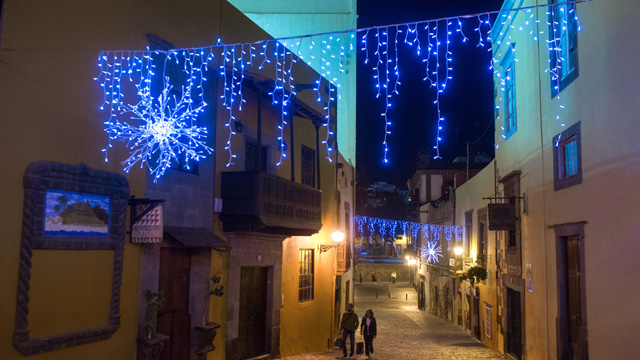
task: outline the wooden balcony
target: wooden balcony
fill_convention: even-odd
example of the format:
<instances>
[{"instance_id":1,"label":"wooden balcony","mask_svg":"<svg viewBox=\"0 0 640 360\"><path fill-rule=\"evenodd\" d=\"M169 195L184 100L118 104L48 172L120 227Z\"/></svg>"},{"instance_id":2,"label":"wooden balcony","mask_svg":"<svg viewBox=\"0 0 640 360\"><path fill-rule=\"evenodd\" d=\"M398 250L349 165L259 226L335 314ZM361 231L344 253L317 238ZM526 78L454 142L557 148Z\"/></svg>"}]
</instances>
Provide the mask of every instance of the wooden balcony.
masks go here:
<instances>
[{"instance_id":1,"label":"wooden balcony","mask_svg":"<svg viewBox=\"0 0 640 360\"><path fill-rule=\"evenodd\" d=\"M223 202L223 208L220 217L226 232L246 231L259 232L292 236L307 236L318 232L322 228L321 209L321 191L311 187L303 185L266 173L254 171L222 172L221 177L221 190Z\"/></svg>"}]
</instances>

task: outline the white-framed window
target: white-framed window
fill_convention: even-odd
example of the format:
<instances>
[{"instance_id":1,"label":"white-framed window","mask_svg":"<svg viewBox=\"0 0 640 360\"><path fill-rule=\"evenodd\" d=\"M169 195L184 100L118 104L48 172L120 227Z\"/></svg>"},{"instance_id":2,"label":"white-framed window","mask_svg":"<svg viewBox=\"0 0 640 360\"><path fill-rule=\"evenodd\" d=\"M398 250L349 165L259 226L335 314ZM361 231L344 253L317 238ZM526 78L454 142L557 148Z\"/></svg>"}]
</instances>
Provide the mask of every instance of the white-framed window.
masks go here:
<instances>
[{"instance_id":1,"label":"white-framed window","mask_svg":"<svg viewBox=\"0 0 640 360\"><path fill-rule=\"evenodd\" d=\"M554 190L560 190L575 185L580 184L582 180L581 149L581 139L580 122L578 122L553 138L554 168Z\"/></svg>"},{"instance_id":2,"label":"white-framed window","mask_svg":"<svg viewBox=\"0 0 640 360\"><path fill-rule=\"evenodd\" d=\"M299 249L299 302L303 302L310 301L314 299L314 249Z\"/></svg>"},{"instance_id":3,"label":"white-framed window","mask_svg":"<svg viewBox=\"0 0 640 360\"><path fill-rule=\"evenodd\" d=\"M548 23L550 24L549 29L549 38L551 50L550 53L550 68L558 71L552 71L550 75L551 81L551 93L553 98L578 77L579 73L578 50L578 27L576 9L575 4L562 4L565 0L552 0L551 4L559 4L550 7Z\"/></svg>"},{"instance_id":4,"label":"white-framed window","mask_svg":"<svg viewBox=\"0 0 640 360\"><path fill-rule=\"evenodd\" d=\"M502 90L504 94L503 98L504 128L504 135L506 140L517 131L516 92L514 51L512 47L505 54L503 58L502 65L503 72L502 77Z\"/></svg>"}]
</instances>

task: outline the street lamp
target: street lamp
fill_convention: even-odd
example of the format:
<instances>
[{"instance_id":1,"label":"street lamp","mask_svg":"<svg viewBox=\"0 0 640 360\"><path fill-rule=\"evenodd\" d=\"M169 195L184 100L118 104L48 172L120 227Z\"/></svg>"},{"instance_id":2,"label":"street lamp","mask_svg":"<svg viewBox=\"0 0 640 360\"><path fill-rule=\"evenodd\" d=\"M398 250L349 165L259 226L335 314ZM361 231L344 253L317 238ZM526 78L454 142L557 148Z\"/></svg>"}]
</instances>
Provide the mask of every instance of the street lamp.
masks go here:
<instances>
[{"instance_id":1,"label":"street lamp","mask_svg":"<svg viewBox=\"0 0 640 360\"><path fill-rule=\"evenodd\" d=\"M335 230L331 235L332 238L334 242L338 243L343 241L345 237L345 233L339 230Z\"/></svg>"},{"instance_id":2,"label":"street lamp","mask_svg":"<svg viewBox=\"0 0 640 360\"><path fill-rule=\"evenodd\" d=\"M345 233L339 230L336 230L332 232L331 236L334 242L334 244L320 244L318 245L320 252L321 253L325 252L331 249L332 248L336 247L343 241L345 237Z\"/></svg>"},{"instance_id":3,"label":"street lamp","mask_svg":"<svg viewBox=\"0 0 640 360\"><path fill-rule=\"evenodd\" d=\"M454 253L457 257L458 256L462 255L463 251L462 247L458 246L454 248Z\"/></svg>"}]
</instances>

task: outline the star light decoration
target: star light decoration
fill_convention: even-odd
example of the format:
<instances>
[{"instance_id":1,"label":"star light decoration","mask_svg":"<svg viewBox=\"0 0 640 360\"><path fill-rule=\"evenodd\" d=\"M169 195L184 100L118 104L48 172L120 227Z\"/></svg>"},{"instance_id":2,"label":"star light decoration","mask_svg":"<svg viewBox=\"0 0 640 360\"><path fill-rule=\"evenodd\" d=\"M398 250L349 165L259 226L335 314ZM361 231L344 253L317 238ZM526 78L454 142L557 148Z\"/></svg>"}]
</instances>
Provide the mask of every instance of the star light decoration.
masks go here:
<instances>
[{"instance_id":1,"label":"star light decoration","mask_svg":"<svg viewBox=\"0 0 640 360\"><path fill-rule=\"evenodd\" d=\"M146 164L155 181L160 178L176 159L182 157L186 158L185 167L189 168L190 160L198 161L214 150L206 145L207 131L206 127L197 126L197 118L207 104L203 102L198 106L193 108L190 88L183 87L179 97L171 94L172 87L167 80L163 90L156 100L152 95L149 87L137 85L139 102L135 104L126 104L120 100L118 108L121 116L128 114L135 124L119 120L116 116L105 122L105 130L109 135L109 146L103 150L106 154L113 141L119 141L126 142L131 156L122 162L125 171L129 172L137 163L142 167Z\"/></svg>"},{"instance_id":2,"label":"star light decoration","mask_svg":"<svg viewBox=\"0 0 640 360\"><path fill-rule=\"evenodd\" d=\"M427 241L427 243L421 247L420 256L422 258L426 258L426 262L430 264L434 264L438 263L439 259L442 255L442 250L439 242L434 240L435 241Z\"/></svg>"},{"instance_id":3,"label":"star light decoration","mask_svg":"<svg viewBox=\"0 0 640 360\"><path fill-rule=\"evenodd\" d=\"M276 130L280 156L277 166L286 160L285 128L289 123L291 97L296 96L296 83L293 73L295 63L300 59L318 71L318 78L313 88L325 113L326 137L321 141L327 152L326 158L331 162L336 129L331 129L331 109L341 97L341 83L349 54L354 50L354 41L360 41L365 65L371 66L377 97L380 101L383 133L382 140L384 163L388 163L393 122L392 101L401 94L400 68L399 45L415 49L415 55L424 67L424 82L433 92L432 102L435 109L436 140L433 148L434 158L441 158L440 146L446 131L446 123L441 99L453 78L455 43L466 44L473 42L465 33L463 21L476 21L477 47L486 49L491 55L490 67L499 86L495 110L496 123L501 121L500 109L504 99L505 77L512 76L502 71L500 64L501 46L510 47L515 61L518 62L511 36L517 32L528 33L534 42L544 39L548 52L547 70L557 91L566 65L562 57L568 46L561 35L569 27L581 29L575 5L592 0L575 0L415 22L238 44L223 44L219 39L216 45L208 47L170 50L102 51L98 60L99 76L95 78L103 89L104 99L101 109L110 111L110 119L104 123L111 140L122 140L137 147L156 136L149 136L151 130L140 131L120 123L115 119L120 113L123 77L138 86L138 95L150 97L150 85L157 80L154 70L157 57L165 57L165 69L169 59L184 68L182 72L187 74L186 91L197 89L188 108L195 115L204 103L203 76L217 55L220 76L224 78L224 91L220 99L229 113L225 125L229 134L224 149L229 152L228 166L232 166L236 157L232 145L232 138L237 135L231 126L245 101L242 91L245 74L252 68L258 73L268 66L275 68L272 105L280 110L281 117ZM158 138L187 139L189 150L180 147L163 145L161 161L149 168L158 179L170 164L168 157L185 155L192 159L199 159L210 150L199 145L205 134L196 128L188 132L186 126L168 127L156 125ZM145 153L151 148L132 150L131 158L123 162L128 170L137 162L148 163L153 157ZM558 92L554 97L558 105L556 119L561 126L565 126L561 113L565 108ZM537 9L545 9L547 32L542 26ZM169 136L171 129L178 129L183 133ZM495 147L507 136L503 126L502 135ZM191 101L188 95L185 101Z\"/></svg>"}]
</instances>

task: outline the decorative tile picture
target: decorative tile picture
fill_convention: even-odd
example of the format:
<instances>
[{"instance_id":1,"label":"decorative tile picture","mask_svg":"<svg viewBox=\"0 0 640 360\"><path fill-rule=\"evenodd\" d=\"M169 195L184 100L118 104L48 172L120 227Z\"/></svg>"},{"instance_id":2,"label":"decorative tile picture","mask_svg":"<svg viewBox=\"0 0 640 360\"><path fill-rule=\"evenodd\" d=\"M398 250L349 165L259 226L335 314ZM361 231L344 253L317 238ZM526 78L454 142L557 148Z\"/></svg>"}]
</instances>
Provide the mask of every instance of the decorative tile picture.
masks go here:
<instances>
[{"instance_id":1,"label":"decorative tile picture","mask_svg":"<svg viewBox=\"0 0 640 360\"><path fill-rule=\"evenodd\" d=\"M65 236L69 237L84 236L108 236L110 217L110 200L108 196L99 195L49 189L46 193L44 221L44 234L47 236Z\"/></svg>"}]
</instances>

